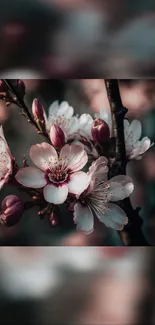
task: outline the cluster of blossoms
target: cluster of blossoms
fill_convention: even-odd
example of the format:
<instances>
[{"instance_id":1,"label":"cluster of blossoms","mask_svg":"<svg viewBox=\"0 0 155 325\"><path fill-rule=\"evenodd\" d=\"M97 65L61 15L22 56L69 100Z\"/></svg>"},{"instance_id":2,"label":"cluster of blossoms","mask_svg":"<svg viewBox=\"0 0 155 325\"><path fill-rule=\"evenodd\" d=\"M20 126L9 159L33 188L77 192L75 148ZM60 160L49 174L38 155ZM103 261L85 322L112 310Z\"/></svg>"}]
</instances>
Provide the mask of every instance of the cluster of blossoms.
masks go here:
<instances>
[{"instance_id":1,"label":"cluster of blossoms","mask_svg":"<svg viewBox=\"0 0 155 325\"><path fill-rule=\"evenodd\" d=\"M2 127L0 129L0 189L14 177L18 185L33 193L32 199L40 205L39 215L47 215L54 226L55 222L55 208L64 203L68 204L68 209L73 211L73 217L78 230L82 231L88 234L93 231L95 218L107 226L117 230L122 230L124 226L128 223L128 218L123 210L116 202L123 200L129 196L133 192L134 186L131 178L125 175L120 175L109 179L109 171L108 156L106 150L108 142L112 136L112 122L110 112L104 108L94 118L88 114L84 114L75 117L73 108L66 102L59 103L55 101L49 108L48 117L42 106L36 98L32 105L32 116L41 133L45 134L48 141L33 145L30 149L30 157L34 166L16 167L16 172L14 172L13 165L15 160L12 155L5 139ZM130 123L127 119L124 119L124 133L127 159L140 159L144 153L148 150L151 144L150 139L146 137L140 140L141 134L141 123L135 120ZM12 195L4 199L1 205L0 219L1 223L8 225L13 225L19 220L24 208L24 206L18 197Z\"/></svg>"}]
</instances>

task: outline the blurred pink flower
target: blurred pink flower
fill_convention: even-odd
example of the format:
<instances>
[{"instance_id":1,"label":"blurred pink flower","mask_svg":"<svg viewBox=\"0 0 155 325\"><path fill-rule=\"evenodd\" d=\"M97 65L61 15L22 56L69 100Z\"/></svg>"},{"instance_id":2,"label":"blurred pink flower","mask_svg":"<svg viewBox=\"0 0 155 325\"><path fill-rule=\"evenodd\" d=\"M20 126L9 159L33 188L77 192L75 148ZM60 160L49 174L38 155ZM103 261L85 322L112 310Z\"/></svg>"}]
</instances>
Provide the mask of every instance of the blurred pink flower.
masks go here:
<instances>
[{"instance_id":1,"label":"blurred pink flower","mask_svg":"<svg viewBox=\"0 0 155 325\"><path fill-rule=\"evenodd\" d=\"M74 144L70 145L65 145L61 150L59 156L53 146L47 143L40 143L32 146L30 150L30 155L32 160L36 167L27 167L20 169L17 173L15 177L17 181L21 184L26 187L37 188L44 188L43 191L44 197L46 201L51 203L58 204L62 204L66 199L68 195L68 192L75 194L78 194L84 191L88 187L90 176L80 170L84 167L87 162L88 158L86 153L82 146Z\"/></svg>"},{"instance_id":2,"label":"blurred pink flower","mask_svg":"<svg viewBox=\"0 0 155 325\"><path fill-rule=\"evenodd\" d=\"M13 157L12 156L9 148L4 136L3 129L1 125L0 130L0 189L8 182L10 175L11 177L13 167L12 166L12 161Z\"/></svg>"},{"instance_id":3,"label":"blurred pink flower","mask_svg":"<svg viewBox=\"0 0 155 325\"><path fill-rule=\"evenodd\" d=\"M94 213L98 219L108 227L113 228L117 230L122 230L124 226L128 223L128 219L124 211L117 205L109 202L122 200L127 197L133 192L134 186L130 177L123 175L116 176L109 180L107 180L108 167L107 166L107 159L104 157L99 157L91 166L88 173L91 177L90 183L88 188L84 191L79 194L78 201L74 207L74 220L77 225L77 229L82 231L88 234L94 230Z\"/></svg>"}]
</instances>

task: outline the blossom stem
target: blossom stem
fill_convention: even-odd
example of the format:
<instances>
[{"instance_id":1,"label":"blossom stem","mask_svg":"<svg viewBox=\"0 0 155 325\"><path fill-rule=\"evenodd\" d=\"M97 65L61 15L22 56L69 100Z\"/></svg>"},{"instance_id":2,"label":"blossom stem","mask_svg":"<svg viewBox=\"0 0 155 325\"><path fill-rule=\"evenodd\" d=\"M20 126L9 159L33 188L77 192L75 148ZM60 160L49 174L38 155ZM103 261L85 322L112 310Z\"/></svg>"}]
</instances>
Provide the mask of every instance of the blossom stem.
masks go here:
<instances>
[{"instance_id":1,"label":"blossom stem","mask_svg":"<svg viewBox=\"0 0 155 325\"><path fill-rule=\"evenodd\" d=\"M127 162L125 145L124 130L124 117L128 110L123 106L121 98L119 89L118 80L112 79L114 80L105 80L105 83L110 106L111 108L113 128L113 133L112 135L114 139L113 144L114 148L112 157L109 157L110 165L110 170L109 174L110 178L119 175L126 175L126 166ZM142 220L140 217L138 209L133 209L131 203L130 198L127 198L118 204L123 208L127 215L129 220L129 223L120 234L121 238L126 237L129 246L143 246L141 245L149 246L142 232L141 228L142 224Z\"/></svg>"},{"instance_id":2,"label":"blossom stem","mask_svg":"<svg viewBox=\"0 0 155 325\"><path fill-rule=\"evenodd\" d=\"M47 134L43 131L41 131L39 126L35 120L33 118L29 110L24 101L18 93L18 92L12 84L12 82L11 81L7 79L3 79L3 81L6 85L9 91L15 95L16 101L14 101L18 106L22 108L23 112L23 114L27 119L35 128L37 130L38 134L41 134L43 136L49 141L49 138Z\"/></svg>"}]
</instances>

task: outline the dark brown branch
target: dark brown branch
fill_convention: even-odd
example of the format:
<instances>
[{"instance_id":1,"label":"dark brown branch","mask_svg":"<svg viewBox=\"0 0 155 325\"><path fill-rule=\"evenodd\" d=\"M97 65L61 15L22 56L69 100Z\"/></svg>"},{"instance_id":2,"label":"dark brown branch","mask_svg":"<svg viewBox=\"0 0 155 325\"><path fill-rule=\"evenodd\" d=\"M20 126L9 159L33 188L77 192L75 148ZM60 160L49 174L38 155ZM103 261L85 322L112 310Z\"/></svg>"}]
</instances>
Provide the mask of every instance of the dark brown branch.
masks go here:
<instances>
[{"instance_id":1,"label":"dark brown branch","mask_svg":"<svg viewBox=\"0 0 155 325\"><path fill-rule=\"evenodd\" d=\"M11 81L7 79L3 79L3 81L6 85L8 89L11 93L15 95L16 99L16 104L22 108L23 112L23 114L31 124L35 127L39 134L40 134L46 138L46 140L49 140L49 138L47 134L43 130L42 133L38 125L34 119L33 118L28 108L18 92L12 84L12 82Z\"/></svg>"},{"instance_id":2,"label":"dark brown branch","mask_svg":"<svg viewBox=\"0 0 155 325\"><path fill-rule=\"evenodd\" d=\"M123 106L120 94L118 82L117 80L105 80L106 89L111 109L113 126L113 133L112 135L114 139L113 144L114 148L112 157L109 157L110 163L110 169L109 176L110 178L119 175L126 175L126 166L127 162L126 155L125 143L124 134L124 117L127 111ZM142 220L139 214L139 209L134 210L130 202L130 198L126 198L126 199L118 203L123 208L127 215L129 220L129 223L124 229L121 233L122 239L124 234L127 239L128 245L135 246L133 245L140 246L149 246L142 232L141 228L142 224Z\"/></svg>"}]
</instances>

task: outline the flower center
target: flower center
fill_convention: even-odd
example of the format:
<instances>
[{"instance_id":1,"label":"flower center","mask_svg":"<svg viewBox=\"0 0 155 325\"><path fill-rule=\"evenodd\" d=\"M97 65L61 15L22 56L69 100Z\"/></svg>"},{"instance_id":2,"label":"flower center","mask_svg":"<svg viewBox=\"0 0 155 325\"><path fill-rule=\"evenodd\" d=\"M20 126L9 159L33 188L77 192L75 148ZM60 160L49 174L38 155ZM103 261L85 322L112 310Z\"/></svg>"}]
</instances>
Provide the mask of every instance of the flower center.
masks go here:
<instances>
[{"instance_id":1,"label":"flower center","mask_svg":"<svg viewBox=\"0 0 155 325\"><path fill-rule=\"evenodd\" d=\"M62 166L56 166L54 169L47 174L48 176L49 181L55 183L62 183L67 180L68 176L67 172L62 169Z\"/></svg>"}]
</instances>

